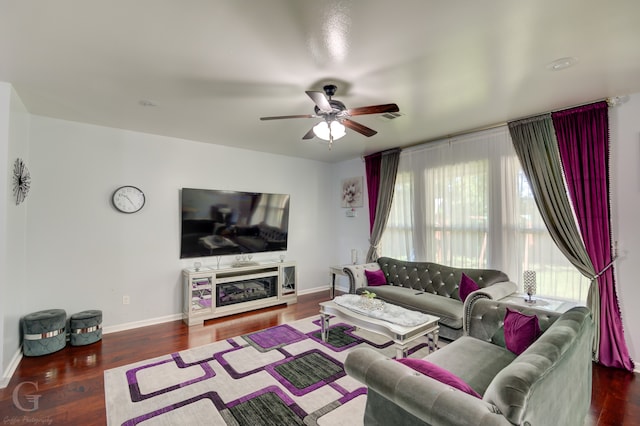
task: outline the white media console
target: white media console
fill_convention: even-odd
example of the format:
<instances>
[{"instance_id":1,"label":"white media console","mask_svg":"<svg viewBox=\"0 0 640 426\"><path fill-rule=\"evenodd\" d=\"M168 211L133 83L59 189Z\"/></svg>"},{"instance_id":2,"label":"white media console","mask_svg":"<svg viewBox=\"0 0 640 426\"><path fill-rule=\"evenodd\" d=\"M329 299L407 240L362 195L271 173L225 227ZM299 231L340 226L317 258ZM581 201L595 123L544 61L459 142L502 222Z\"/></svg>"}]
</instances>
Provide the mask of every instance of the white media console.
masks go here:
<instances>
[{"instance_id":1,"label":"white media console","mask_svg":"<svg viewBox=\"0 0 640 426\"><path fill-rule=\"evenodd\" d=\"M284 262L255 263L234 267L223 267L219 269L214 266L202 266L197 271L193 268L183 268L183 292L184 296L183 315L183 321L190 326L202 324L205 320L281 304L291 304L297 302L297 270L295 262L288 261Z\"/></svg>"}]
</instances>

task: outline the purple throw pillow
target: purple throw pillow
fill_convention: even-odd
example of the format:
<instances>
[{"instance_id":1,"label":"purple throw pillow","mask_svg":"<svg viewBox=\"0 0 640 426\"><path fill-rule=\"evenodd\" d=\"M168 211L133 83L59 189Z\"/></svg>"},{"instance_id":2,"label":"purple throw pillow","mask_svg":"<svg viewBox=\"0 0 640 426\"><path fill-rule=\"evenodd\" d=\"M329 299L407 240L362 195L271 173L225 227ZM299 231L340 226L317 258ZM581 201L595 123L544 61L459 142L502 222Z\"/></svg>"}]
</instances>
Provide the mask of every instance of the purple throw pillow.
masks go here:
<instances>
[{"instance_id":1,"label":"purple throw pillow","mask_svg":"<svg viewBox=\"0 0 640 426\"><path fill-rule=\"evenodd\" d=\"M460 299L463 303L470 293L479 289L479 285L465 274L463 272L462 274L459 286L459 292Z\"/></svg>"},{"instance_id":2,"label":"purple throw pillow","mask_svg":"<svg viewBox=\"0 0 640 426\"><path fill-rule=\"evenodd\" d=\"M373 271L365 270L364 272L368 282L368 286L379 286L387 284L385 276L383 270L379 270Z\"/></svg>"},{"instance_id":3,"label":"purple throw pillow","mask_svg":"<svg viewBox=\"0 0 640 426\"><path fill-rule=\"evenodd\" d=\"M513 310L506 308L506 313L504 321L504 336L506 348L518 356L523 352L539 337L540 333L539 321L536 315L529 316Z\"/></svg>"},{"instance_id":4,"label":"purple throw pillow","mask_svg":"<svg viewBox=\"0 0 640 426\"><path fill-rule=\"evenodd\" d=\"M463 380L451 372L428 361L423 359L402 358L395 360L407 366L420 373L430 377L440 382L448 385L468 394L481 399L482 397Z\"/></svg>"}]
</instances>

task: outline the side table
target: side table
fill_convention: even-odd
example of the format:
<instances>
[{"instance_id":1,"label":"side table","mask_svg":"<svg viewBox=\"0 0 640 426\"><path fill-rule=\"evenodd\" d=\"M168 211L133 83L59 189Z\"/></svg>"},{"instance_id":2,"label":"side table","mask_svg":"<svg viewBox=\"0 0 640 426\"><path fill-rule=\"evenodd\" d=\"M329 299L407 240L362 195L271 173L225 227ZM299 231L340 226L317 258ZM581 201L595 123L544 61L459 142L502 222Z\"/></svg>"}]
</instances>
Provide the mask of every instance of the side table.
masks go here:
<instances>
[{"instance_id":1,"label":"side table","mask_svg":"<svg viewBox=\"0 0 640 426\"><path fill-rule=\"evenodd\" d=\"M503 302L520 306L525 306L540 309L562 313L577 305L575 302L568 301L549 298L550 297L538 297L534 296L535 303L531 303L524 301L529 297L525 294L516 293L500 299L499 302Z\"/></svg>"},{"instance_id":2,"label":"side table","mask_svg":"<svg viewBox=\"0 0 640 426\"><path fill-rule=\"evenodd\" d=\"M329 272L331 279L331 297L334 298L335 296L335 285L336 275L347 276L347 275L344 271L344 267L348 265L336 265L334 266L330 266L329 268Z\"/></svg>"}]
</instances>

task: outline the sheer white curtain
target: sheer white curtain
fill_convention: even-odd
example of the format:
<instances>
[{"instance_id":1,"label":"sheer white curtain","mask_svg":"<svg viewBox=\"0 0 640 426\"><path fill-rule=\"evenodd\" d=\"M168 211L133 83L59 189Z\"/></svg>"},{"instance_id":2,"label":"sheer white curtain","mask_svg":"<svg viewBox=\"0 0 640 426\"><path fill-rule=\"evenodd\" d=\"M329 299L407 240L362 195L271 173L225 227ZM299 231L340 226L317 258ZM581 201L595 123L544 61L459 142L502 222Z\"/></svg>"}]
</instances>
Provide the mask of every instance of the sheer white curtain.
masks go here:
<instances>
[{"instance_id":1,"label":"sheer white curtain","mask_svg":"<svg viewBox=\"0 0 640 426\"><path fill-rule=\"evenodd\" d=\"M381 253L385 256L409 260L427 260L458 267L471 267L499 269L507 273L513 281L521 285L524 270L536 270L538 294L573 300L584 301L589 284L559 251L549 236L540 216L514 150L507 126L499 128L423 145L401 152L392 210L381 243Z\"/></svg>"}]
</instances>

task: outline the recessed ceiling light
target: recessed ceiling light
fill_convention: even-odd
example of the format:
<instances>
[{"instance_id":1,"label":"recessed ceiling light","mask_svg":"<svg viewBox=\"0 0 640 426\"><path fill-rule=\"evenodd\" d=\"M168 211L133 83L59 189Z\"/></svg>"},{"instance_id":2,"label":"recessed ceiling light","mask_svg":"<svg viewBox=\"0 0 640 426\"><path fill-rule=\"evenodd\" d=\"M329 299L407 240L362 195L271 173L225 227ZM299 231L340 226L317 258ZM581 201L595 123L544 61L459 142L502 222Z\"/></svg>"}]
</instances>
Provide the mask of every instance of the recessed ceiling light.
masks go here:
<instances>
[{"instance_id":1,"label":"recessed ceiling light","mask_svg":"<svg viewBox=\"0 0 640 426\"><path fill-rule=\"evenodd\" d=\"M555 71L559 71L570 67L577 63L578 59L574 57L564 57L555 60L549 63L546 67L550 70Z\"/></svg>"},{"instance_id":2,"label":"recessed ceiling light","mask_svg":"<svg viewBox=\"0 0 640 426\"><path fill-rule=\"evenodd\" d=\"M158 105L152 101L145 99L143 99L139 101L139 105L143 106L144 107L155 107Z\"/></svg>"}]
</instances>

